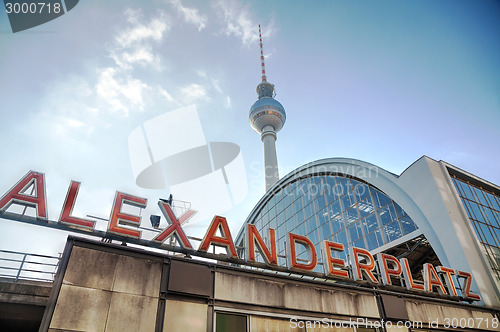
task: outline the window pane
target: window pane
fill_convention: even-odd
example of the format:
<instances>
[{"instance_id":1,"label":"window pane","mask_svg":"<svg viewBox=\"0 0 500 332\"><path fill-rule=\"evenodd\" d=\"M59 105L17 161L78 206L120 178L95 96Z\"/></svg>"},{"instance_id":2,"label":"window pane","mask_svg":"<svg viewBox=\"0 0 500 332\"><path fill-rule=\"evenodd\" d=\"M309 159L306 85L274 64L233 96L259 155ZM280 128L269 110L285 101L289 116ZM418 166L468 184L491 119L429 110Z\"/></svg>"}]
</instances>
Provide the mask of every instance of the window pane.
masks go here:
<instances>
[{"instance_id":1,"label":"window pane","mask_svg":"<svg viewBox=\"0 0 500 332\"><path fill-rule=\"evenodd\" d=\"M397 216L400 217L404 216L405 214L406 216L406 213L398 204L394 203Z\"/></svg>"},{"instance_id":2,"label":"window pane","mask_svg":"<svg viewBox=\"0 0 500 332\"><path fill-rule=\"evenodd\" d=\"M365 234L370 233L376 229L379 228L379 225L375 214L372 214L362 220L362 225L364 229Z\"/></svg>"},{"instance_id":3,"label":"window pane","mask_svg":"<svg viewBox=\"0 0 500 332\"><path fill-rule=\"evenodd\" d=\"M488 199L489 197L490 206L495 209L499 211L500 211L500 206L498 202L492 194L488 193L487 192Z\"/></svg>"},{"instance_id":4,"label":"window pane","mask_svg":"<svg viewBox=\"0 0 500 332\"><path fill-rule=\"evenodd\" d=\"M372 250L381 246L382 244L383 246L383 242L380 235L379 230L375 231L377 232L373 232L369 234L365 237L366 239L368 250Z\"/></svg>"},{"instance_id":5,"label":"window pane","mask_svg":"<svg viewBox=\"0 0 500 332\"><path fill-rule=\"evenodd\" d=\"M349 224L351 223L359 220L357 209L355 207L351 207L353 208L348 209L345 214L346 220L348 223Z\"/></svg>"},{"instance_id":6,"label":"window pane","mask_svg":"<svg viewBox=\"0 0 500 332\"><path fill-rule=\"evenodd\" d=\"M312 217L306 221L306 226L307 232L311 232L312 230L316 230L317 228L316 219L314 215L313 217Z\"/></svg>"},{"instance_id":7,"label":"window pane","mask_svg":"<svg viewBox=\"0 0 500 332\"><path fill-rule=\"evenodd\" d=\"M470 220L472 217L471 210L469 206L468 205L468 200L465 199L461 197L461 199L462 201L469 218Z\"/></svg>"},{"instance_id":8,"label":"window pane","mask_svg":"<svg viewBox=\"0 0 500 332\"><path fill-rule=\"evenodd\" d=\"M238 315L216 312L216 332L227 332L238 331L247 332L247 317L243 315Z\"/></svg>"},{"instance_id":9,"label":"window pane","mask_svg":"<svg viewBox=\"0 0 500 332\"><path fill-rule=\"evenodd\" d=\"M341 243L345 245L347 245L348 244L346 235L345 230L342 230L336 234L336 237L335 242Z\"/></svg>"},{"instance_id":10,"label":"window pane","mask_svg":"<svg viewBox=\"0 0 500 332\"><path fill-rule=\"evenodd\" d=\"M329 221L329 216L328 211L327 209L323 209L323 210L319 212L316 214L318 218L319 225L323 225L322 224Z\"/></svg>"},{"instance_id":11,"label":"window pane","mask_svg":"<svg viewBox=\"0 0 500 332\"><path fill-rule=\"evenodd\" d=\"M478 198L480 203L486 206L488 206L488 204L483 194L482 195L482 190L478 189L480 188L473 187L477 198Z\"/></svg>"},{"instance_id":12,"label":"window pane","mask_svg":"<svg viewBox=\"0 0 500 332\"><path fill-rule=\"evenodd\" d=\"M386 206L378 211L382 225L385 225L393 221L393 218L390 211L389 206Z\"/></svg>"},{"instance_id":13,"label":"window pane","mask_svg":"<svg viewBox=\"0 0 500 332\"><path fill-rule=\"evenodd\" d=\"M338 215L334 217L331 222L332 224L333 231L334 233L339 231L340 230L344 228L344 222L342 216L343 215Z\"/></svg>"},{"instance_id":14,"label":"window pane","mask_svg":"<svg viewBox=\"0 0 500 332\"><path fill-rule=\"evenodd\" d=\"M353 190L354 193L358 202L361 201L370 195L369 189L367 185L361 183L357 183L359 184L356 184Z\"/></svg>"},{"instance_id":15,"label":"window pane","mask_svg":"<svg viewBox=\"0 0 500 332\"><path fill-rule=\"evenodd\" d=\"M461 185L462 191L468 199L475 201L476 200L468 184L462 182L460 183Z\"/></svg>"},{"instance_id":16,"label":"window pane","mask_svg":"<svg viewBox=\"0 0 500 332\"><path fill-rule=\"evenodd\" d=\"M480 206L480 208L482 212L485 217L486 220L489 225L496 225L496 221L494 215L493 217L492 211L491 209L483 206Z\"/></svg>"},{"instance_id":17,"label":"window pane","mask_svg":"<svg viewBox=\"0 0 500 332\"><path fill-rule=\"evenodd\" d=\"M328 207L329 212L330 216L330 218L332 218L337 215L341 213L341 209L339 201L335 201L329 206Z\"/></svg>"},{"instance_id":18,"label":"window pane","mask_svg":"<svg viewBox=\"0 0 500 332\"><path fill-rule=\"evenodd\" d=\"M314 205L316 209L316 211L319 211L323 209L326 205L326 201L324 196L320 196L314 201Z\"/></svg>"},{"instance_id":19,"label":"window pane","mask_svg":"<svg viewBox=\"0 0 500 332\"><path fill-rule=\"evenodd\" d=\"M340 198L340 200L342 205L342 209L345 210L346 210L353 205L354 205L355 201L353 200L353 196L348 194L345 195Z\"/></svg>"},{"instance_id":20,"label":"window pane","mask_svg":"<svg viewBox=\"0 0 500 332\"><path fill-rule=\"evenodd\" d=\"M292 195L288 194L287 194L284 199L284 204L285 208L289 206L292 202ZM288 192L287 190L286 192Z\"/></svg>"},{"instance_id":21,"label":"window pane","mask_svg":"<svg viewBox=\"0 0 500 332\"><path fill-rule=\"evenodd\" d=\"M388 204L389 204L392 200L384 194L377 190L374 190L373 198L376 208L379 208Z\"/></svg>"},{"instance_id":22,"label":"window pane","mask_svg":"<svg viewBox=\"0 0 500 332\"><path fill-rule=\"evenodd\" d=\"M472 209L476 218L476 220L483 222L486 222L481 212L480 211L479 206L474 202L469 202Z\"/></svg>"},{"instance_id":23,"label":"window pane","mask_svg":"<svg viewBox=\"0 0 500 332\"><path fill-rule=\"evenodd\" d=\"M351 182L349 178L345 178L345 180L341 182L343 190L343 194L345 194L351 192L353 188Z\"/></svg>"},{"instance_id":24,"label":"window pane","mask_svg":"<svg viewBox=\"0 0 500 332\"><path fill-rule=\"evenodd\" d=\"M495 246L499 246L494 239L490 231L490 227L482 223L479 223L479 225L482 230L486 240L488 244Z\"/></svg>"},{"instance_id":25,"label":"window pane","mask_svg":"<svg viewBox=\"0 0 500 332\"><path fill-rule=\"evenodd\" d=\"M361 229L359 223L356 223L351 225L347 228L347 232L349 237L349 243L357 240L362 236Z\"/></svg>"},{"instance_id":26,"label":"window pane","mask_svg":"<svg viewBox=\"0 0 500 332\"><path fill-rule=\"evenodd\" d=\"M307 205L304 209L304 218L307 219L311 217L313 215L314 211L313 204L311 204Z\"/></svg>"},{"instance_id":27,"label":"window pane","mask_svg":"<svg viewBox=\"0 0 500 332\"><path fill-rule=\"evenodd\" d=\"M415 223L407 216L405 216L400 219L400 223L402 228L402 230L405 235L410 233L417 229L417 227Z\"/></svg>"},{"instance_id":28,"label":"window pane","mask_svg":"<svg viewBox=\"0 0 500 332\"><path fill-rule=\"evenodd\" d=\"M388 224L384 229L386 235L387 233L388 241L392 241L400 237L401 235L401 231L399 223L396 220L395 222Z\"/></svg>"},{"instance_id":29,"label":"window pane","mask_svg":"<svg viewBox=\"0 0 500 332\"><path fill-rule=\"evenodd\" d=\"M331 228L330 230L330 225L327 221L327 223L324 223L320 228L320 232L321 240L329 239L332 233Z\"/></svg>"},{"instance_id":30,"label":"window pane","mask_svg":"<svg viewBox=\"0 0 500 332\"><path fill-rule=\"evenodd\" d=\"M363 200L358 203L358 209L360 214L360 218L362 218L368 215L374 211L375 209L374 205L373 204L370 195Z\"/></svg>"}]
</instances>

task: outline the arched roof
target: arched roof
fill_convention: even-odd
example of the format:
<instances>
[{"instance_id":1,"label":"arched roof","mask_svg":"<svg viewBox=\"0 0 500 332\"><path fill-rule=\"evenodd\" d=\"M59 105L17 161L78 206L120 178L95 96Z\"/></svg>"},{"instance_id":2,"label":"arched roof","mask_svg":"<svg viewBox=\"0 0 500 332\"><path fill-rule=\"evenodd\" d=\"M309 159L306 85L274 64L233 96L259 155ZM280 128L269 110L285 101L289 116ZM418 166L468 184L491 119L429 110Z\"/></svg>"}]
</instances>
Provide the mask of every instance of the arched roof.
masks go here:
<instances>
[{"instance_id":1,"label":"arched roof","mask_svg":"<svg viewBox=\"0 0 500 332\"><path fill-rule=\"evenodd\" d=\"M379 167L370 163L359 160L347 158L328 158L312 162L299 167L286 175L282 178L260 199L247 218L244 224L251 223L264 205L272 198L274 194L291 183L300 179L316 174L337 174L359 179L377 188L383 192L403 208L417 225L420 232L415 235L424 234L438 256L442 264L449 265L448 259L439 239L421 209L400 185L398 176ZM243 235L244 227L238 232L237 241L239 242ZM381 247L376 250L381 252L387 248ZM403 237L400 241L410 240Z\"/></svg>"}]
</instances>

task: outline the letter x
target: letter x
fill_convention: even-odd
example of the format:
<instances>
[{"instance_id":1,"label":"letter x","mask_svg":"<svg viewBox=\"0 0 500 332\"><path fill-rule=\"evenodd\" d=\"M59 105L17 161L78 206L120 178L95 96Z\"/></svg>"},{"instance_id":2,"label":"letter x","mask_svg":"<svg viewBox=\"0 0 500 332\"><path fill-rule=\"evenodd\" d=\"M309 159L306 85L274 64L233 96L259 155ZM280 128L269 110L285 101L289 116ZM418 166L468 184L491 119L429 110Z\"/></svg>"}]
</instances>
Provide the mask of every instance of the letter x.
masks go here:
<instances>
[{"instance_id":1,"label":"letter x","mask_svg":"<svg viewBox=\"0 0 500 332\"><path fill-rule=\"evenodd\" d=\"M192 249L192 245L184 232L181 225L188 221L197 211L192 210L188 210L182 215L177 219L171 208L171 206L165 202L159 201L158 204L163 214L167 220L171 225L165 229L159 234L151 240L152 242L163 243L165 239L173 235L175 235L180 243L184 249Z\"/></svg>"}]
</instances>

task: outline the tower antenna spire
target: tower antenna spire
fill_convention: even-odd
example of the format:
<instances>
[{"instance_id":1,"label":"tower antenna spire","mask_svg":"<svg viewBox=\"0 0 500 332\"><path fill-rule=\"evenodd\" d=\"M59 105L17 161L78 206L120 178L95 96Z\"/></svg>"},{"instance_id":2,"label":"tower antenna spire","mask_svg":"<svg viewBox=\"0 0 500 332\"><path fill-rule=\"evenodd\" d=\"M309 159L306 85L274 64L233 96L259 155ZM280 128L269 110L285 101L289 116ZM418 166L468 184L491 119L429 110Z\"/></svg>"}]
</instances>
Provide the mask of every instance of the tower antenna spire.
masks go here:
<instances>
[{"instance_id":1,"label":"tower antenna spire","mask_svg":"<svg viewBox=\"0 0 500 332\"><path fill-rule=\"evenodd\" d=\"M259 32L260 46L260 50L261 56L260 54L261 62L262 80L262 82L267 82L267 80L265 70L265 66L263 50L263 45L261 31L261 27L259 23Z\"/></svg>"}]
</instances>

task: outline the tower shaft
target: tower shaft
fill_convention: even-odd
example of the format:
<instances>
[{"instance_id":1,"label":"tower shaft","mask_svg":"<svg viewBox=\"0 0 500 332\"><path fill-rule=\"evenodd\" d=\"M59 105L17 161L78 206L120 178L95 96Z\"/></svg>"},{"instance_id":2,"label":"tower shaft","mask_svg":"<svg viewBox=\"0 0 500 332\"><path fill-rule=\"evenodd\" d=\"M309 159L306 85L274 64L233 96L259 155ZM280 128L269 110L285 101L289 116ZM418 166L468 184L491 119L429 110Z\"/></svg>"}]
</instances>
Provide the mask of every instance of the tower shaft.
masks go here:
<instances>
[{"instance_id":1,"label":"tower shaft","mask_svg":"<svg viewBox=\"0 0 500 332\"><path fill-rule=\"evenodd\" d=\"M264 147L264 156L265 178L265 184L266 192L279 180L279 176L278 163L275 143L277 138L276 132L272 126L265 126L262 133L261 137Z\"/></svg>"}]
</instances>

